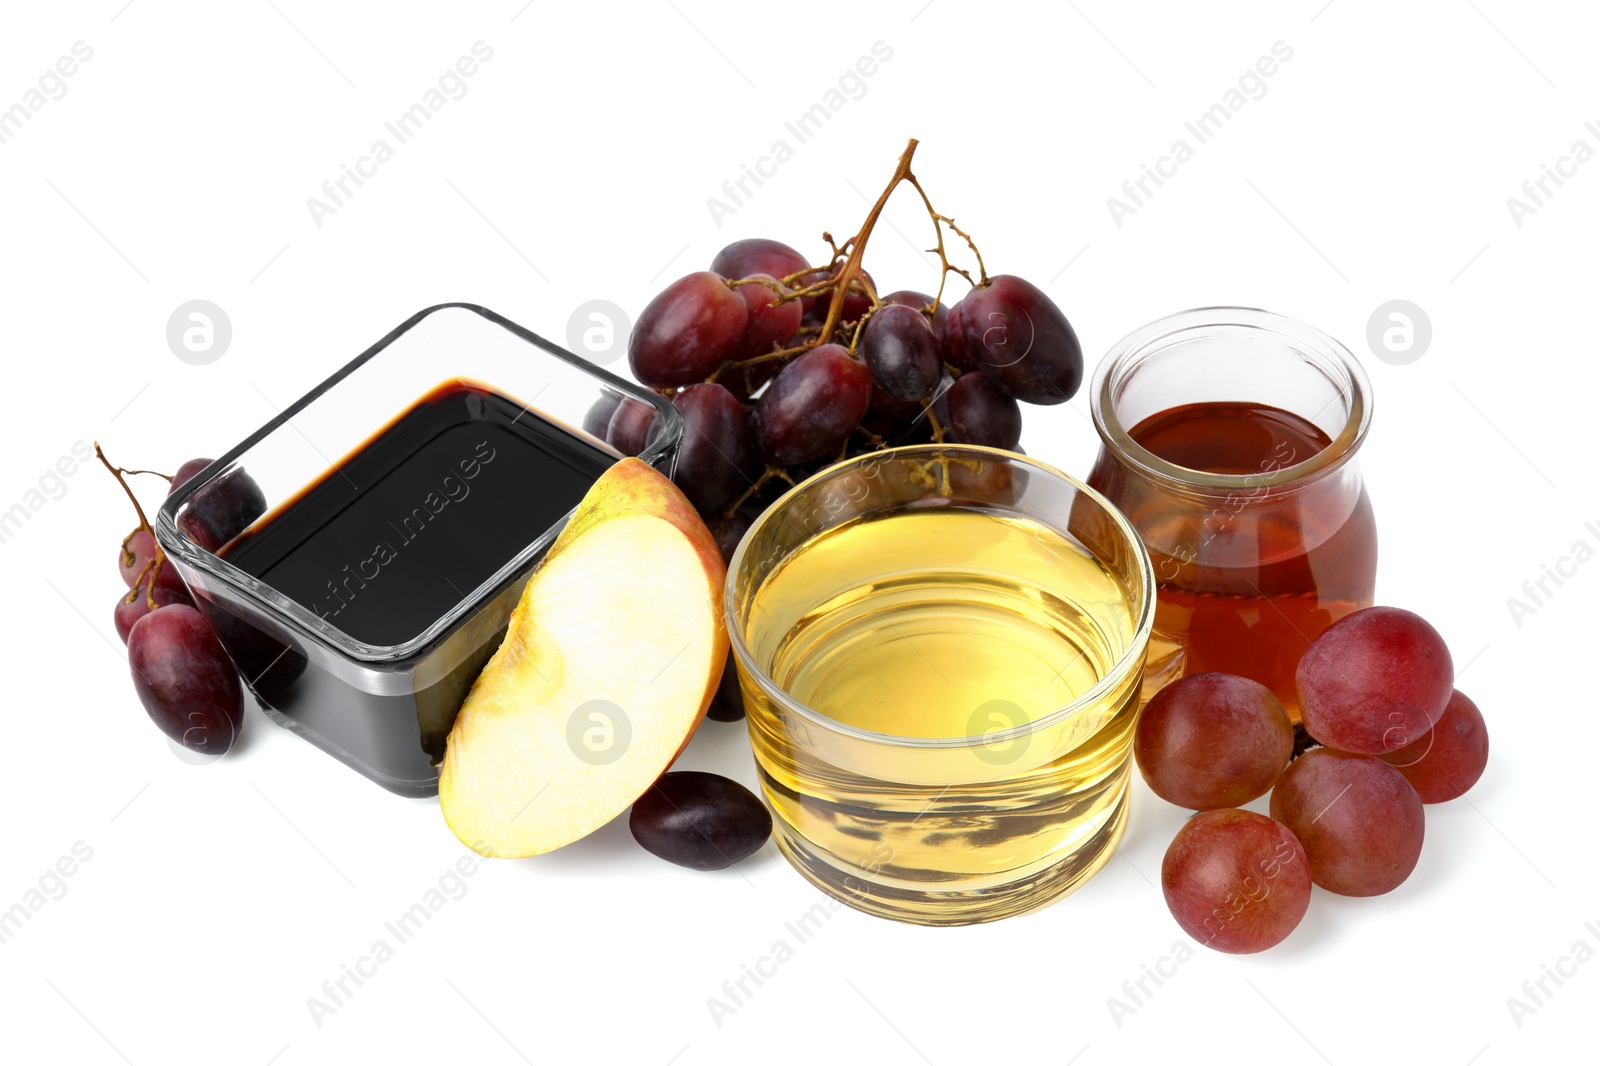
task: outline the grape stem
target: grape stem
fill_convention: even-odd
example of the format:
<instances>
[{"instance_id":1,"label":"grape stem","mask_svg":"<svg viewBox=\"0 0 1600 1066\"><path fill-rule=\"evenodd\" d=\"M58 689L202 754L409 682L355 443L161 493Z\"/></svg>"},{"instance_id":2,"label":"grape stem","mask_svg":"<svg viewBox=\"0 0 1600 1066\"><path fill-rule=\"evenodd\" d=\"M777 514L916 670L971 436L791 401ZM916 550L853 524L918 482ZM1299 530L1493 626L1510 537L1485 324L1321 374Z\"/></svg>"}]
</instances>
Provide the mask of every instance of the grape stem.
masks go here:
<instances>
[{"instance_id":1,"label":"grape stem","mask_svg":"<svg viewBox=\"0 0 1600 1066\"><path fill-rule=\"evenodd\" d=\"M768 465L764 469L759 477L735 500L726 509L723 515L724 519L731 519L737 512L739 508L775 478L780 478L792 486L796 483L792 476L780 466Z\"/></svg>"},{"instance_id":2,"label":"grape stem","mask_svg":"<svg viewBox=\"0 0 1600 1066\"><path fill-rule=\"evenodd\" d=\"M139 502L126 481L124 475L142 473L155 473L151 471L142 471L128 470L113 465L105 455L99 443L95 441L94 446L97 457L117 481L127 495L139 518L139 525L134 532L142 530L154 533ZM123 552L128 555L125 540ZM171 478L161 474L170 482Z\"/></svg>"},{"instance_id":3,"label":"grape stem","mask_svg":"<svg viewBox=\"0 0 1600 1066\"><path fill-rule=\"evenodd\" d=\"M851 251L834 280L834 287L828 313L819 336L819 345L828 343L841 318L843 304L851 283L860 277L862 258L869 239L883 208L898 185L911 175L911 161L919 142L916 138L911 138L899 159L889 182L869 212L860 230L845 244ZM879 301L862 279L863 287L872 298L875 307ZM841 249L833 245L832 237L825 234L836 255Z\"/></svg>"},{"instance_id":4,"label":"grape stem","mask_svg":"<svg viewBox=\"0 0 1600 1066\"><path fill-rule=\"evenodd\" d=\"M726 282L731 287L760 282L776 293L776 302L788 302L809 297L829 296L828 313L822 327L802 327L795 336L806 338L804 343L721 365L708 380L715 381L731 370L748 371L751 367L774 361L786 361L811 349L830 342L836 329L842 324L844 301L853 285L870 298L871 308L856 321L848 349L853 355L857 350L866 322L884 303L860 269L866 246L887 201L902 182L910 183L921 199L935 228L936 246L928 250L940 259L940 283L931 303L920 310L931 320L940 304L949 273L957 273L973 287L989 283L982 257L971 236L957 225L953 217L938 213L910 166L919 140L910 138L891 177L856 234L840 243L828 230L821 235L831 251L827 267L809 267L773 281L755 278L736 279ZM970 272L950 262L944 238L945 227L964 240L978 264L978 279L975 283ZM935 439L942 442L943 428L934 419ZM820 273L827 276L805 283Z\"/></svg>"},{"instance_id":5,"label":"grape stem","mask_svg":"<svg viewBox=\"0 0 1600 1066\"><path fill-rule=\"evenodd\" d=\"M134 535L141 531L148 532L154 538L153 530L142 507L125 479L125 475L148 473L163 477L170 483L173 477L153 471L130 470L113 465L104 454L97 440L94 445L96 455L122 488L132 504L139 518L139 526L121 542L121 555L125 566L131 564L135 557L128 545ZM165 562L165 554L157 543L155 554L137 576L130 592L130 597L137 593L140 582L148 580L146 587L147 603L153 610L156 606L153 597L155 582Z\"/></svg>"}]
</instances>

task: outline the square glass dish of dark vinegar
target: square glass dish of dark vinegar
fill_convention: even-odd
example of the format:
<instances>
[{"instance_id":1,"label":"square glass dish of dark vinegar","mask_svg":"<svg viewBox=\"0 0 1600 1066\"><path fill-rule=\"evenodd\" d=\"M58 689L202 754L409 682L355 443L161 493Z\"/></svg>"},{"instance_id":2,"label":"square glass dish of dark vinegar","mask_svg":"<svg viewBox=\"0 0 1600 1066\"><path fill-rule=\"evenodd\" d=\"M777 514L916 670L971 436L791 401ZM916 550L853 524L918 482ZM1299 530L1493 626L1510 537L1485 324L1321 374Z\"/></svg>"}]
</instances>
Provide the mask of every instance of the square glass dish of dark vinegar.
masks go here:
<instances>
[{"instance_id":1,"label":"square glass dish of dark vinegar","mask_svg":"<svg viewBox=\"0 0 1600 1066\"><path fill-rule=\"evenodd\" d=\"M626 401L652 405L658 413L642 459L669 470L683 426L670 404L482 308L446 304L419 313L168 498L156 522L156 531L266 715L392 791L414 797L434 794L448 731L472 681L497 646L527 578L584 493L619 454L601 440L606 412ZM244 531L222 546L186 535L188 514L232 493L245 477L261 490Z\"/></svg>"}]
</instances>

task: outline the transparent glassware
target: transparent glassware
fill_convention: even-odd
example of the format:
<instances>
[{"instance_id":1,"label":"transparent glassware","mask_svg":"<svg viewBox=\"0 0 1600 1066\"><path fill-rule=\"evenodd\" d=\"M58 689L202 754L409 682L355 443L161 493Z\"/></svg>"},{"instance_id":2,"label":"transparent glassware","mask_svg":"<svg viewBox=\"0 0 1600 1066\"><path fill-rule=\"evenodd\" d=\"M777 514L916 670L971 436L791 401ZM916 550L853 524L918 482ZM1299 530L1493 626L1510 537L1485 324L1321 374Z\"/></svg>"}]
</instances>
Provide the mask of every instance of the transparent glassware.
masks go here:
<instances>
[{"instance_id":1,"label":"transparent glassware","mask_svg":"<svg viewBox=\"0 0 1600 1066\"><path fill-rule=\"evenodd\" d=\"M334 467L341 467L388 422L443 382L460 378L487 386L569 433L581 446L617 456L592 421L604 407L627 399L650 405L658 412L641 458L670 474L682 430L681 418L667 400L579 358L484 308L447 303L421 311L274 418L167 499L156 517L154 530L266 715L392 792L410 796L435 795L445 737L472 681L494 650L530 573L566 522L566 515L548 528L528 530L528 544L414 637L390 646L359 642L316 613L227 561L225 545L210 551L183 533L183 519L200 495L240 471L260 485L269 517Z\"/></svg>"},{"instance_id":2,"label":"transparent glassware","mask_svg":"<svg viewBox=\"0 0 1600 1066\"><path fill-rule=\"evenodd\" d=\"M1103 446L1088 481L1128 516L1152 557L1158 601L1145 676L1146 699L1174 679L1217 670L1253 678L1274 690L1294 719L1300 718L1293 673L1304 650L1329 624L1374 602L1377 528L1356 459L1370 424L1372 409L1368 379L1350 352L1336 340L1302 323L1258 309L1220 307L1189 310L1157 320L1122 339L1104 358L1093 377L1090 407ZM1146 419L1182 407L1209 404L1248 404L1275 407L1314 425L1329 442L1318 450L1291 444L1286 436L1263 437L1266 456L1252 471L1219 473L1175 465L1141 445L1132 434Z\"/></svg>"},{"instance_id":3,"label":"transparent glassware","mask_svg":"<svg viewBox=\"0 0 1600 1066\"><path fill-rule=\"evenodd\" d=\"M928 445L889 449L832 466L795 487L755 521L731 560L726 595L728 625L759 774L780 850L805 877L841 902L868 913L918 924L955 925L993 920L1039 908L1081 884L1108 860L1126 825L1131 742L1154 600L1149 558L1124 516L1081 482L1024 456L987 448Z\"/></svg>"}]
</instances>

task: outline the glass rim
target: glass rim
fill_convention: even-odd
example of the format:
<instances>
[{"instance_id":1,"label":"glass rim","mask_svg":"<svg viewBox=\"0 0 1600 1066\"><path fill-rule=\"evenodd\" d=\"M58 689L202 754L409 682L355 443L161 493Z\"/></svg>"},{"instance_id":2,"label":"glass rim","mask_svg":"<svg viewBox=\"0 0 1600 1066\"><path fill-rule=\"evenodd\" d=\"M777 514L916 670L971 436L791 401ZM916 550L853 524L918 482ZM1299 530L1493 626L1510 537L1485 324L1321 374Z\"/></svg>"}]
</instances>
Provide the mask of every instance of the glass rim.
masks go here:
<instances>
[{"instance_id":1,"label":"glass rim","mask_svg":"<svg viewBox=\"0 0 1600 1066\"><path fill-rule=\"evenodd\" d=\"M1092 419L1103 444L1125 462L1165 488L1205 495L1241 490L1258 491L1312 482L1339 468L1353 456L1369 431L1372 409L1370 381L1352 353L1335 338L1300 321L1256 307L1210 306L1190 309L1163 316L1135 330L1113 345L1094 372L1090 395ZM1141 355L1192 329L1229 326L1273 333L1286 340L1291 351L1311 358L1346 402L1346 418L1340 431L1324 448L1303 461L1269 472L1242 474L1219 474L1170 463L1134 440L1116 412L1113 394L1122 373Z\"/></svg>"},{"instance_id":2,"label":"glass rim","mask_svg":"<svg viewBox=\"0 0 1600 1066\"><path fill-rule=\"evenodd\" d=\"M668 400L568 351L485 307L465 302L445 302L418 311L191 478L180 491L165 498L151 523L162 551L224 585L285 626L296 637L318 641L350 659L366 663L400 662L417 656L447 636L462 621L479 608L482 595L500 587L548 547L573 515L571 511L537 537L420 633L402 643L376 646L356 639L226 559L189 540L177 527L176 514L190 497L226 473L264 439L329 392L425 318L443 310L463 309L503 328L537 349L540 354L566 363L626 396L655 406L662 428L655 442L639 457L652 465L676 449L683 431L682 417ZM441 370L441 381L453 380L450 374ZM482 382L493 389L501 387L493 382Z\"/></svg>"},{"instance_id":3,"label":"glass rim","mask_svg":"<svg viewBox=\"0 0 1600 1066\"><path fill-rule=\"evenodd\" d=\"M769 698L804 721L839 735L876 744L923 750L962 750L1014 742L1055 727L1102 701L1105 695L1143 665L1155 616L1156 586L1150 555L1130 521L1105 497L1085 483L1055 467L1019 453L992 447L939 443L898 446L869 453L824 468L790 488L757 518L741 539L729 563L724 591L724 619L732 652ZM1096 684L1064 705L1037 718L1005 730L958 737L912 737L865 729L837 721L795 699L756 663L736 617L737 581L745 558L760 529L778 518L801 492L828 479L872 464L924 455L931 457L956 453L975 455L1025 467L1063 483L1087 498L1111 520L1138 567L1141 602L1130 642Z\"/></svg>"}]
</instances>

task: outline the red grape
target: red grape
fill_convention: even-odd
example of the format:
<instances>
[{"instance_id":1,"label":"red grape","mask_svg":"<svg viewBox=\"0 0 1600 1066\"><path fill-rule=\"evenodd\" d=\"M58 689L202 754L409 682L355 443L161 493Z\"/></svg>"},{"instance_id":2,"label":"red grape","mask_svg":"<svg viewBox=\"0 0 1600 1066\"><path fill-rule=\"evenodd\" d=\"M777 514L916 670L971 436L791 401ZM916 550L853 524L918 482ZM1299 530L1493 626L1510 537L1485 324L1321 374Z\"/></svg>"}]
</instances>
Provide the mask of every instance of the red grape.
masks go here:
<instances>
[{"instance_id":1,"label":"red grape","mask_svg":"<svg viewBox=\"0 0 1600 1066\"><path fill-rule=\"evenodd\" d=\"M914 290L898 290L881 298L883 303L909 306L921 312L934 303L933 296ZM943 303L939 303L936 307L930 323L942 347L944 343L946 324L949 310Z\"/></svg>"},{"instance_id":2,"label":"red grape","mask_svg":"<svg viewBox=\"0 0 1600 1066\"><path fill-rule=\"evenodd\" d=\"M860 344L861 355L877 383L893 397L903 400L915 400L928 396L937 385L943 372L942 355L937 337L925 316L921 312L903 305L896 304L883 306L865 323Z\"/></svg>"},{"instance_id":3,"label":"red grape","mask_svg":"<svg viewBox=\"0 0 1600 1066\"><path fill-rule=\"evenodd\" d=\"M847 289L841 310L840 322L856 322L872 307L871 298L867 293L869 285L873 293L877 291L870 275L864 270L860 270ZM824 292L807 312L803 322L812 325L821 325L825 320L831 304L832 292ZM837 278L844 268L842 264L830 274L819 271L814 277L803 279L802 284L812 284L827 277Z\"/></svg>"},{"instance_id":4,"label":"red grape","mask_svg":"<svg viewBox=\"0 0 1600 1066\"><path fill-rule=\"evenodd\" d=\"M1172 914L1184 931L1206 946L1225 953L1241 954L1257 952L1278 944L1296 928L1309 905L1311 886L1306 852L1287 827L1262 815L1234 808L1198 813L1183 825L1165 854L1161 874L1163 893Z\"/></svg>"},{"instance_id":5,"label":"red grape","mask_svg":"<svg viewBox=\"0 0 1600 1066\"><path fill-rule=\"evenodd\" d=\"M178 491L194 476L210 465L213 460L206 458L195 458L187 461L181 465L173 476L167 495L170 496Z\"/></svg>"},{"instance_id":6,"label":"red grape","mask_svg":"<svg viewBox=\"0 0 1600 1066\"><path fill-rule=\"evenodd\" d=\"M733 502L752 482L748 475L753 448L745 410L736 398L720 384L693 384L674 396L673 404L684 417L685 427L673 478L703 517L712 517Z\"/></svg>"},{"instance_id":7,"label":"red grape","mask_svg":"<svg viewBox=\"0 0 1600 1066\"><path fill-rule=\"evenodd\" d=\"M135 622L127 642L134 686L149 716L169 738L196 752L219 756L230 749L242 725L242 693L237 673L206 620L195 607L176 603L150 612Z\"/></svg>"},{"instance_id":8,"label":"red grape","mask_svg":"<svg viewBox=\"0 0 1600 1066\"><path fill-rule=\"evenodd\" d=\"M1317 747L1298 758L1274 787L1270 802L1271 815L1289 827L1306 850L1313 882L1330 891L1348 896L1370 896L1388 892L1404 881L1415 867L1424 839L1424 814L1421 800L1401 772L1378 758Z\"/></svg>"},{"instance_id":9,"label":"red grape","mask_svg":"<svg viewBox=\"0 0 1600 1066\"><path fill-rule=\"evenodd\" d=\"M151 530L142 526L133 531L123 539L118 556L119 571L127 587L132 589L158 553L159 549Z\"/></svg>"},{"instance_id":10,"label":"red grape","mask_svg":"<svg viewBox=\"0 0 1600 1066\"><path fill-rule=\"evenodd\" d=\"M733 655L730 651L716 692L713 696L706 716L716 721L729 722L741 720L746 714Z\"/></svg>"},{"instance_id":11,"label":"red grape","mask_svg":"<svg viewBox=\"0 0 1600 1066\"><path fill-rule=\"evenodd\" d=\"M787 244L766 238L748 238L731 243L718 252L708 269L724 278L739 279L761 274L780 280L805 270L810 265L802 254ZM814 297L805 297L801 310L808 310Z\"/></svg>"},{"instance_id":12,"label":"red grape","mask_svg":"<svg viewBox=\"0 0 1600 1066\"><path fill-rule=\"evenodd\" d=\"M1197 810L1237 807L1266 793L1274 785L1290 761L1295 734L1283 706L1270 689L1250 679L1221 673L1204 673L1183 678L1161 689L1140 712L1133 750L1140 772L1155 793L1171 803Z\"/></svg>"},{"instance_id":13,"label":"red grape","mask_svg":"<svg viewBox=\"0 0 1600 1066\"><path fill-rule=\"evenodd\" d=\"M178 568L163 551L152 569L155 587L177 593L188 595L189 591Z\"/></svg>"},{"instance_id":14,"label":"red grape","mask_svg":"<svg viewBox=\"0 0 1600 1066\"><path fill-rule=\"evenodd\" d=\"M986 375L968 372L955 381L948 392L949 423L957 442L971 445L986 446L1012 450L1019 444L1022 427L1022 415L1017 401L1003 393Z\"/></svg>"},{"instance_id":15,"label":"red grape","mask_svg":"<svg viewBox=\"0 0 1600 1066\"><path fill-rule=\"evenodd\" d=\"M752 523L752 519L740 510L730 517L716 521L710 526L714 539L725 564L731 563L732 557L740 542Z\"/></svg>"},{"instance_id":16,"label":"red grape","mask_svg":"<svg viewBox=\"0 0 1600 1066\"><path fill-rule=\"evenodd\" d=\"M155 609L175 604L193 605L193 601L187 590L177 590L157 584L152 590L148 574L138 585L119 599L114 611L114 626L120 638L127 644L131 630L137 621Z\"/></svg>"},{"instance_id":17,"label":"red grape","mask_svg":"<svg viewBox=\"0 0 1600 1066\"><path fill-rule=\"evenodd\" d=\"M1050 297L1029 282L1015 276L998 275L971 290L960 303L965 344L982 369L1006 393L1021 401L1037 404L1058 404L1070 399L1081 383L1083 368L1082 350L1070 323Z\"/></svg>"},{"instance_id":18,"label":"red grape","mask_svg":"<svg viewBox=\"0 0 1600 1066\"><path fill-rule=\"evenodd\" d=\"M861 422L862 428L883 438L886 443L893 445L910 443L931 438L931 425L925 417L925 407L921 400L900 400L893 397L874 380L870 393L868 409Z\"/></svg>"},{"instance_id":19,"label":"red grape","mask_svg":"<svg viewBox=\"0 0 1600 1066\"><path fill-rule=\"evenodd\" d=\"M647 850L660 858L696 870L722 870L758 851L771 835L771 816L764 804L743 785L719 775L698 771L676 771L663 774L634 805L629 818L629 828L636 840Z\"/></svg>"},{"instance_id":20,"label":"red grape","mask_svg":"<svg viewBox=\"0 0 1600 1066\"><path fill-rule=\"evenodd\" d=\"M243 532L267 510L266 499L258 483L243 469L235 468L210 481L190 494L183 503L177 519L177 525L193 543L214 552Z\"/></svg>"},{"instance_id":21,"label":"red grape","mask_svg":"<svg viewBox=\"0 0 1600 1066\"><path fill-rule=\"evenodd\" d=\"M779 297L790 291L769 275L757 274L750 277L759 280L755 283L738 286L736 290L746 302L748 316L747 323L735 354L736 359L746 359L767 354L786 345L799 328L802 315L801 301L795 300L779 301Z\"/></svg>"},{"instance_id":22,"label":"red grape","mask_svg":"<svg viewBox=\"0 0 1600 1066\"><path fill-rule=\"evenodd\" d=\"M866 413L873 378L863 363L852 357L842 345L828 344L812 349L785 366L767 387L756 407L756 424L761 450L778 464L793 465L819 459L839 450Z\"/></svg>"},{"instance_id":23,"label":"red grape","mask_svg":"<svg viewBox=\"0 0 1600 1066\"><path fill-rule=\"evenodd\" d=\"M1481 776L1487 764L1489 745L1484 719L1473 701L1458 690L1453 692L1444 713L1427 734L1404 748L1378 756L1397 768L1412 786L1424 804L1444 802L1458 797L1468 791Z\"/></svg>"},{"instance_id":24,"label":"red grape","mask_svg":"<svg viewBox=\"0 0 1600 1066\"><path fill-rule=\"evenodd\" d=\"M269 697L285 689L304 673L309 661L302 652L283 643L256 626L223 607L207 604L205 612L209 623L248 686L260 696Z\"/></svg>"},{"instance_id":25,"label":"red grape","mask_svg":"<svg viewBox=\"0 0 1600 1066\"><path fill-rule=\"evenodd\" d=\"M736 352L748 319L746 300L718 274L703 270L676 280L654 298L642 312L629 339L629 364L638 380L653 387L676 387L707 379Z\"/></svg>"},{"instance_id":26,"label":"red grape","mask_svg":"<svg viewBox=\"0 0 1600 1066\"><path fill-rule=\"evenodd\" d=\"M658 413L655 407L647 403L630 398L623 398L613 414L606 435L606 440L623 455L632 457L640 455L653 439Z\"/></svg>"},{"instance_id":27,"label":"red grape","mask_svg":"<svg viewBox=\"0 0 1600 1066\"><path fill-rule=\"evenodd\" d=\"M944 359L948 365L963 373L974 372L979 369L977 359L967 345L964 323L963 301L959 301L948 311L944 328Z\"/></svg>"},{"instance_id":28,"label":"red grape","mask_svg":"<svg viewBox=\"0 0 1600 1066\"><path fill-rule=\"evenodd\" d=\"M585 415L582 425L584 432L603 440L607 439L608 428L612 418L623 397L619 393L604 392L591 406Z\"/></svg>"},{"instance_id":29,"label":"red grape","mask_svg":"<svg viewBox=\"0 0 1600 1066\"><path fill-rule=\"evenodd\" d=\"M1441 717L1453 691L1453 662L1441 635L1418 615L1393 607L1375 607L1355 612L1333 624L1312 643L1299 662L1295 676L1306 730L1320 742L1342 751L1371 754L1395 751L1422 737Z\"/></svg>"},{"instance_id":30,"label":"red grape","mask_svg":"<svg viewBox=\"0 0 1600 1066\"><path fill-rule=\"evenodd\" d=\"M770 360L745 367L731 367L714 378L713 382L727 388L740 402L748 402L756 392L776 375L784 363L778 360Z\"/></svg>"}]
</instances>

